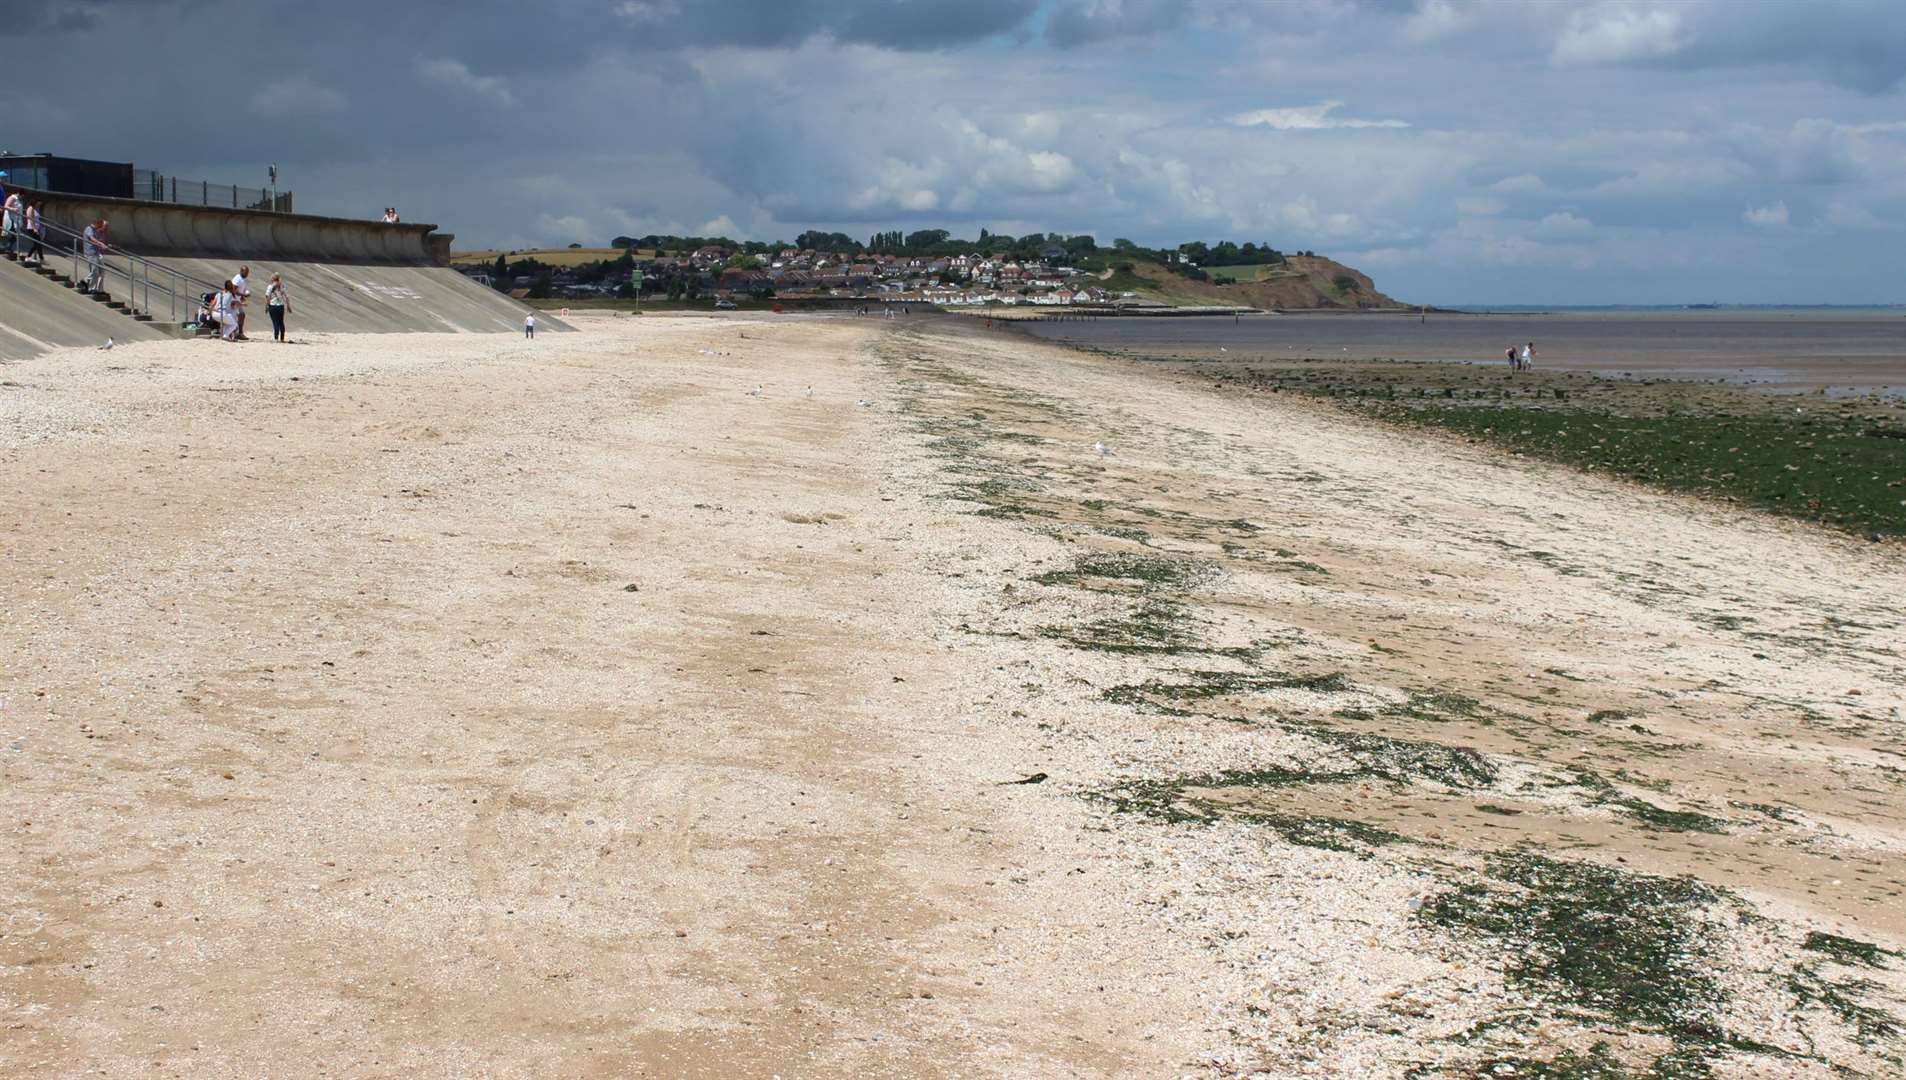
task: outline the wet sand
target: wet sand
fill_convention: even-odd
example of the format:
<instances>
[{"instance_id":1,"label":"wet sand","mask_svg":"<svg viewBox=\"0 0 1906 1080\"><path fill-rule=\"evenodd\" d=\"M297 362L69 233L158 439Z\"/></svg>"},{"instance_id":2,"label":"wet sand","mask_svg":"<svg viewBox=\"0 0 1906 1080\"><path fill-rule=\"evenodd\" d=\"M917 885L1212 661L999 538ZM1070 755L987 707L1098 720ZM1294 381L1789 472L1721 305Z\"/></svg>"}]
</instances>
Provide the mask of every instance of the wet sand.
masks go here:
<instances>
[{"instance_id":1,"label":"wet sand","mask_svg":"<svg viewBox=\"0 0 1906 1080\"><path fill-rule=\"evenodd\" d=\"M1504 349L1534 341L1538 366L1620 376L1705 380L1800 392L1828 386L1838 393L1877 392L1906 397L1906 310L1589 312L1481 315L1358 315L1323 313L1192 319L1109 318L1082 322L1028 323L1025 328L1039 337L1102 348L1131 355L1203 359L1282 361L1310 357L1358 359L1383 358L1470 363L1505 367Z\"/></svg>"}]
</instances>

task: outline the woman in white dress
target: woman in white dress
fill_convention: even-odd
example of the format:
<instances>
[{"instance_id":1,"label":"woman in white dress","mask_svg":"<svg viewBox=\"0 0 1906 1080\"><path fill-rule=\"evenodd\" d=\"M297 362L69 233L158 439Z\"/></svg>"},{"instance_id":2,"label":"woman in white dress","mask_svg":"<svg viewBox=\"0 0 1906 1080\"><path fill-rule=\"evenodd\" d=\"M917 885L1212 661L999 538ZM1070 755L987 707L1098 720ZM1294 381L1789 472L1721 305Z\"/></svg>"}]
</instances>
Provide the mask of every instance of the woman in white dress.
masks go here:
<instances>
[{"instance_id":1,"label":"woman in white dress","mask_svg":"<svg viewBox=\"0 0 1906 1080\"><path fill-rule=\"evenodd\" d=\"M221 326L220 338L227 341L235 341L238 326L237 311L238 300L235 286L228 281L215 299L215 314Z\"/></svg>"}]
</instances>

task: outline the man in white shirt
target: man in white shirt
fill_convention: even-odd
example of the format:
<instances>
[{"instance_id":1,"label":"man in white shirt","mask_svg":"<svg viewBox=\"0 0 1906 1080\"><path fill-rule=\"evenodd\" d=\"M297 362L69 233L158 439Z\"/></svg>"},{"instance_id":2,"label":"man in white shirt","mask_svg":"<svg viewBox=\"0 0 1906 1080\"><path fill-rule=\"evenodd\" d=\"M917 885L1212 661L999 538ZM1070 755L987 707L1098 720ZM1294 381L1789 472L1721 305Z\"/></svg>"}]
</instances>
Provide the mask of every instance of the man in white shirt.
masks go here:
<instances>
[{"instance_id":1,"label":"man in white shirt","mask_svg":"<svg viewBox=\"0 0 1906 1080\"><path fill-rule=\"evenodd\" d=\"M250 293L248 285L249 265L240 266L238 273L230 280L235 292L236 306L235 310L236 324L235 340L248 340L244 333L245 314L243 305L248 300Z\"/></svg>"},{"instance_id":2,"label":"man in white shirt","mask_svg":"<svg viewBox=\"0 0 1906 1080\"><path fill-rule=\"evenodd\" d=\"M526 314L524 324L525 339L533 339L535 330L535 314L532 312Z\"/></svg>"}]
</instances>

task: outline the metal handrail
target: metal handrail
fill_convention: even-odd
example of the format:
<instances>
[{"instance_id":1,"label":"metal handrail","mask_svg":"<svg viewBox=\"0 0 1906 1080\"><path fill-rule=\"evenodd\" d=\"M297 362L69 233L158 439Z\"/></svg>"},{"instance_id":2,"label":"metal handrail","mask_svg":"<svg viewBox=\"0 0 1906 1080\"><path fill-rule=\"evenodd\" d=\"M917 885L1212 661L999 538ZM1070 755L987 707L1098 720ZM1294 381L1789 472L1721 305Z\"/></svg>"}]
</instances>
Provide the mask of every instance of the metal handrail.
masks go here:
<instances>
[{"instance_id":1,"label":"metal handrail","mask_svg":"<svg viewBox=\"0 0 1906 1080\"><path fill-rule=\"evenodd\" d=\"M160 278L160 287L166 291L171 321L179 323L183 313L194 312L199 308L199 293L217 291L223 287L202 280L168 266L122 250L112 249L108 240L108 249L100 257L102 271L122 277L126 282L126 303L135 314L152 315L152 296L155 276ZM91 261L84 254L85 239L82 233L42 218L39 224L44 233L49 233L70 249L73 265L72 279L76 286L82 281L81 265L90 269ZM123 267L113 263L115 257L126 260Z\"/></svg>"},{"instance_id":2,"label":"metal handrail","mask_svg":"<svg viewBox=\"0 0 1906 1080\"><path fill-rule=\"evenodd\" d=\"M228 201L231 208L284 213L290 213L294 194L289 191L279 192L270 187L251 188L239 185L186 180L149 170L135 170L133 197L143 200L176 204L225 207ZM201 197L199 203L192 203L189 198L193 188L198 188ZM215 189L222 198L213 201L210 196ZM259 196L255 202L250 199L254 191Z\"/></svg>"}]
</instances>

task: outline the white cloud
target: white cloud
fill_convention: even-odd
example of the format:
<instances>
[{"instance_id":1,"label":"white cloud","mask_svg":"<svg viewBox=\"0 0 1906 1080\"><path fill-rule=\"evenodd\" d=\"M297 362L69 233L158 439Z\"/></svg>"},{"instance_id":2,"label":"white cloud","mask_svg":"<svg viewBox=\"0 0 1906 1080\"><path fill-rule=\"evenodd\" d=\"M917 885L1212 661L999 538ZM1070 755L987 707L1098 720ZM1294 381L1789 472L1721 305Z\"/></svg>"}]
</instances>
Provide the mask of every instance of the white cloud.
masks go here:
<instances>
[{"instance_id":1,"label":"white cloud","mask_svg":"<svg viewBox=\"0 0 1906 1080\"><path fill-rule=\"evenodd\" d=\"M1550 239L1583 237L1593 232L1594 227L1591 221L1571 211L1564 210L1548 214L1542 218L1534 231L1535 235Z\"/></svg>"},{"instance_id":2,"label":"white cloud","mask_svg":"<svg viewBox=\"0 0 1906 1080\"><path fill-rule=\"evenodd\" d=\"M1455 206L1459 213L1469 216L1492 216L1502 213L1506 206L1504 199L1486 197L1460 197L1455 200Z\"/></svg>"},{"instance_id":3,"label":"white cloud","mask_svg":"<svg viewBox=\"0 0 1906 1080\"><path fill-rule=\"evenodd\" d=\"M1546 190L1546 185L1539 176L1525 173L1504 178L1491 185L1491 190L1507 194L1537 193Z\"/></svg>"},{"instance_id":4,"label":"white cloud","mask_svg":"<svg viewBox=\"0 0 1906 1080\"><path fill-rule=\"evenodd\" d=\"M547 214L542 214L537 217L536 227L538 235L559 238L563 243L572 242L587 244L602 242L594 239L589 223L583 218L575 215L554 216Z\"/></svg>"},{"instance_id":5,"label":"white cloud","mask_svg":"<svg viewBox=\"0 0 1906 1080\"><path fill-rule=\"evenodd\" d=\"M471 96L482 98L506 107L514 106L517 100L501 77L476 75L464 62L449 58L420 58L415 62L418 75L425 80Z\"/></svg>"},{"instance_id":6,"label":"white cloud","mask_svg":"<svg viewBox=\"0 0 1906 1080\"><path fill-rule=\"evenodd\" d=\"M973 181L979 188L1039 194L1059 193L1069 189L1078 179L1078 168L1066 154L1049 150L1027 150L1007 139L990 135L969 120L958 124L964 150L983 158L982 162L973 173Z\"/></svg>"},{"instance_id":7,"label":"white cloud","mask_svg":"<svg viewBox=\"0 0 1906 1080\"><path fill-rule=\"evenodd\" d=\"M1551 62L1563 67L1619 64L1668 56L1683 46L1683 25L1680 13L1665 8L1645 9L1626 4L1606 5L1576 11L1571 15L1551 53Z\"/></svg>"},{"instance_id":8,"label":"white cloud","mask_svg":"<svg viewBox=\"0 0 1906 1080\"><path fill-rule=\"evenodd\" d=\"M1342 107L1344 102L1332 100L1308 106L1263 109L1239 114L1229 118L1232 124L1245 127L1264 126L1279 130L1305 130L1391 128L1406 128L1410 126L1406 121L1392 119L1376 120L1334 117L1329 114Z\"/></svg>"},{"instance_id":9,"label":"white cloud","mask_svg":"<svg viewBox=\"0 0 1906 1080\"><path fill-rule=\"evenodd\" d=\"M1307 233L1339 237L1353 236L1363 231L1363 224L1357 216L1346 212L1321 210L1313 197L1306 195L1298 199L1287 202L1277 211L1277 220L1287 227L1299 229Z\"/></svg>"},{"instance_id":10,"label":"white cloud","mask_svg":"<svg viewBox=\"0 0 1906 1080\"><path fill-rule=\"evenodd\" d=\"M638 23L661 23L680 14L680 4L674 0L624 0L613 8L615 14Z\"/></svg>"},{"instance_id":11,"label":"white cloud","mask_svg":"<svg viewBox=\"0 0 1906 1080\"><path fill-rule=\"evenodd\" d=\"M1878 230L1896 230L1899 226L1880 217L1867 208L1845 200L1835 199L1827 204L1823 218L1825 224L1834 228L1856 230L1866 234Z\"/></svg>"},{"instance_id":12,"label":"white cloud","mask_svg":"<svg viewBox=\"0 0 1906 1080\"><path fill-rule=\"evenodd\" d=\"M1405 20L1402 30L1405 39L1420 42L1435 41L1454 33L1468 22L1463 11L1448 0L1428 0Z\"/></svg>"},{"instance_id":13,"label":"white cloud","mask_svg":"<svg viewBox=\"0 0 1906 1080\"><path fill-rule=\"evenodd\" d=\"M308 116L340 113L348 108L348 99L340 91L317 83L306 74L299 74L268 83L253 99L250 107L254 113L270 116Z\"/></svg>"},{"instance_id":14,"label":"white cloud","mask_svg":"<svg viewBox=\"0 0 1906 1080\"><path fill-rule=\"evenodd\" d=\"M1790 224L1789 210L1783 200L1778 200L1773 203L1761 207L1748 209L1742 216L1744 221L1754 226L1766 228L1784 228Z\"/></svg>"}]
</instances>

